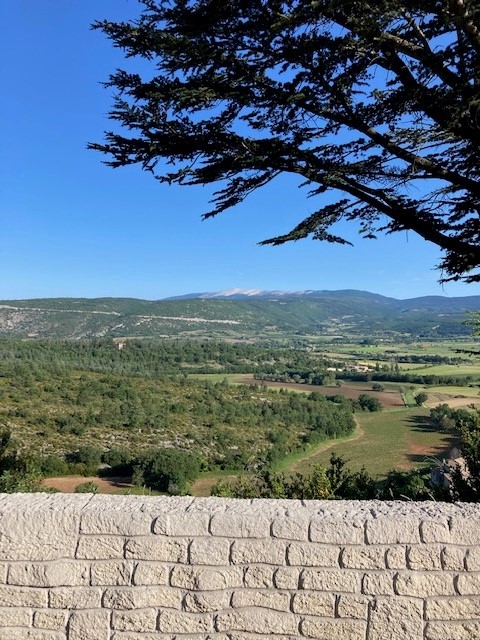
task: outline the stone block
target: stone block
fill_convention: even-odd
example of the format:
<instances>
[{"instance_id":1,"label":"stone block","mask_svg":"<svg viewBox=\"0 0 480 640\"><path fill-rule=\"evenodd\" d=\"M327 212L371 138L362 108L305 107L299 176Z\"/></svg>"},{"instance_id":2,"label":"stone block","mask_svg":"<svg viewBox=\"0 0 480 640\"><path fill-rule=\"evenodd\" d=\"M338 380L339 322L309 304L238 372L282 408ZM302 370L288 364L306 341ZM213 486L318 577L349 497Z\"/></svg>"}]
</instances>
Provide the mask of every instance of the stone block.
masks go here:
<instances>
[{"instance_id":1,"label":"stone block","mask_svg":"<svg viewBox=\"0 0 480 640\"><path fill-rule=\"evenodd\" d=\"M288 545L287 552L287 561L289 565L298 566L303 566L339 568L340 547L336 546L331 546L305 542L306 543L294 542Z\"/></svg>"},{"instance_id":2,"label":"stone block","mask_svg":"<svg viewBox=\"0 0 480 640\"><path fill-rule=\"evenodd\" d=\"M412 573L398 574L395 576L394 583L395 592L399 595L423 598L432 596L447 595L454 595L453 575L438 573L428 573L424 574L416 572Z\"/></svg>"},{"instance_id":3,"label":"stone block","mask_svg":"<svg viewBox=\"0 0 480 640\"><path fill-rule=\"evenodd\" d=\"M110 625L109 623L110 615L108 611L98 610L100 611L76 611L71 614L68 625L68 640L110 640Z\"/></svg>"},{"instance_id":4,"label":"stone block","mask_svg":"<svg viewBox=\"0 0 480 640\"><path fill-rule=\"evenodd\" d=\"M364 596L355 596L342 594L338 597L337 608L337 616L340 618L347 618L363 620L367 621L368 615L368 611L369 599Z\"/></svg>"},{"instance_id":5,"label":"stone block","mask_svg":"<svg viewBox=\"0 0 480 640\"><path fill-rule=\"evenodd\" d=\"M480 595L480 573L473 574L464 574L458 575L456 582L457 591L461 595Z\"/></svg>"},{"instance_id":6,"label":"stone block","mask_svg":"<svg viewBox=\"0 0 480 640\"><path fill-rule=\"evenodd\" d=\"M430 623L426 625L424 640L437 640L441 639L448 640L477 640L480 636L480 621L463 621L465 622L451 623L444 623L440 622Z\"/></svg>"},{"instance_id":7,"label":"stone block","mask_svg":"<svg viewBox=\"0 0 480 640\"><path fill-rule=\"evenodd\" d=\"M273 577L274 585L277 589L281 589L296 590L299 588L300 568L280 567L274 573Z\"/></svg>"},{"instance_id":8,"label":"stone block","mask_svg":"<svg viewBox=\"0 0 480 640\"><path fill-rule=\"evenodd\" d=\"M6 586L0 585L0 606L9 607L25 607L46 608L48 605L48 591L45 589L22 587Z\"/></svg>"},{"instance_id":9,"label":"stone block","mask_svg":"<svg viewBox=\"0 0 480 640\"><path fill-rule=\"evenodd\" d=\"M186 594L183 601L183 610L192 613L203 613L220 611L229 607L230 605L232 593L229 591L215 591L211 592L191 592Z\"/></svg>"},{"instance_id":10,"label":"stone block","mask_svg":"<svg viewBox=\"0 0 480 640\"><path fill-rule=\"evenodd\" d=\"M157 562L142 561L137 563L133 575L133 585L167 585L169 577L169 570L167 565Z\"/></svg>"},{"instance_id":11,"label":"stone block","mask_svg":"<svg viewBox=\"0 0 480 640\"><path fill-rule=\"evenodd\" d=\"M342 550L341 559L342 566L346 568L365 569L385 569L385 549L381 547L370 547L366 546L362 547L358 546L359 547L347 547Z\"/></svg>"},{"instance_id":12,"label":"stone block","mask_svg":"<svg viewBox=\"0 0 480 640\"><path fill-rule=\"evenodd\" d=\"M78 538L81 508L88 503L88 498L77 496L38 494L14 494L0 504L0 560L16 561L46 561L61 558L73 558Z\"/></svg>"},{"instance_id":13,"label":"stone block","mask_svg":"<svg viewBox=\"0 0 480 640\"><path fill-rule=\"evenodd\" d=\"M286 561L286 542L278 540L237 540L232 544L231 553L231 562L234 564L243 564L260 563L274 565L284 565Z\"/></svg>"},{"instance_id":14,"label":"stone block","mask_svg":"<svg viewBox=\"0 0 480 640\"><path fill-rule=\"evenodd\" d=\"M91 582L92 586L116 586L129 585L131 582L132 574L134 565L129 562L120 562L103 562L102 563L94 562L91 567Z\"/></svg>"},{"instance_id":15,"label":"stone block","mask_svg":"<svg viewBox=\"0 0 480 640\"><path fill-rule=\"evenodd\" d=\"M90 571L89 563L65 560L63 561L51 562L47 564L17 563L11 565L8 576L8 583L13 585L46 587L69 586L85 586L89 585Z\"/></svg>"},{"instance_id":16,"label":"stone block","mask_svg":"<svg viewBox=\"0 0 480 640\"><path fill-rule=\"evenodd\" d=\"M149 609L140 609L132 611L114 611L112 615L112 627L114 630L125 631L146 632L153 631L156 629L157 613L156 609L151 608Z\"/></svg>"},{"instance_id":17,"label":"stone block","mask_svg":"<svg viewBox=\"0 0 480 640\"><path fill-rule=\"evenodd\" d=\"M392 546L394 547L389 547L386 551L385 557L386 565L388 569L394 569L401 570L406 568L406 546Z\"/></svg>"},{"instance_id":18,"label":"stone block","mask_svg":"<svg viewBox=\"0 0 480 640\"><path fill-rule=\"evenodd\" d=\"M414 518L392 518L380 517L376 519L367 521L366 530L366 536L368 544L414 544L420 542L420 538L419 521Z\"/></svg>"},{"instance_id":19,"label":"stone block","mask_svg":"<svg viewBox=\"0 0 480 640\"><path fill-rule=\"evenodd\" d=\"M469 546L480 546L480 522L478 519L462 518L455 517L451 519L450 524L451 539L453 544Z\"/></svg>"},{"instance_id":20,"label":"stone block","mask_svg":"<svg viewBox=\"0 0 480 640\"><path fill-rule=\"evenodd\" d=\"M295 615L288 613L282 613L265 609L252 609L247 611L237 610L218 614L216 617L216 630L222 632L229 632L236 631L259 634L267 634L275 636L278 634L297 634L297 623Z\"/></svg>"},{"instance_id":21,"label":"stone block","mask_svg":"<svg viewBox=\"0 0 480 640\"><path fill-rule=\"evenodd\" d=\"M0 629L0 640L66 640L66 633L37 629L9 628L7 629Z\"/></svg>"},{"instance_id":22,"label":"stone block","mask_svg":"<svg viewBox=\"0 0 480 640\"><path fill-rule=\"evenodd\" d=\"M233 593L231 604L233 608L257 607L280 611L289 611L291 597L289 593L274 590L270 591L254 590L242 589Z\"/></svg>"},{"instance_id":23,"label":"stone block","mask_svg":"<svg viewBox=\"0 0 480 640\"><path fill-rule=\"evenodd\" d=\"M215 565L224 566L229 564L230 548L230 544L229 540L223 538L219 539L213 538L200 538L192 540L190 547L190 564L195 565Z\"/></svg>"},{"instance_id":24,"label":"stone block","mask_svg":"<svg viewBox=\"0 0 480 640\"><path fill-rule=\"evenodd\" d=\"M392 572L382 571L384 572L369 573L365 573L362 580L362 593L368 595L379 596L394 595L393 583L394 575Z\"/></svg>"},{"instance_id":25,"label":"stone block","mask_svg":"<svg viewBox=\"0 0 480 640\"><path fill-rule=\"evenodd\" d=\"M176 633L183 634L188 633L193 634L204 633L213 631L213 616L210 614L194 614L179 612L161 611L159 616L158 625L159 630L163 633Z\"/></svg>"},{"instance_id":26,"label":"stone block","mask_svg":"<svg viewBox=\"0 0 480 640\"><path fill-rule=\"evenodd\" d=\"M244 584L246 588L272 588L274 584L273 578L275 569L270 566L251 566L246 569L244 575ZM298 576L297 578L297 585L298 583Z\"/></svg>"},{"instance_id":27,"label":"stone block","mask_svg":"<svg viewBox=\"0 0 480 640\"><path fill-rule=\"evenodd\" d=\"M271 522L269 518L257 514L237 513L233 510L224 513L214 514L211 519L210 526L211 534L218 537L239 538L268 538L270 535Z\"/></svg>"},{"instance_id":28,"label":"stone block","mask_svg":"<svg viewBox=\"0 0 480 640\"><path fill-rule=\"evenodd\" d=\"M0 629L3 627L29 627L32 619L32 614L29 609L19 608L15 608L0 608ZM0 605L4 605L3 601Z\"/></svg>"},{"instance_id":29,"label":"stone block","mask_svg":"<svg viewBox=\"0 0 480 640\"><path fill-rule=\"evenodd\" d=\"M447 546L442 550L441 555L443 569L447 571L464 571L466 563L465 555L465 551L460 547Z\"/></svg>"},{"instance_id":30,"label":"stone block","mask_svg":"<svg viewBox=\"0 0 480 640\"><path fill-rule=\"evenodd\" d=\"M480 546L478 547L474 547L466 551L465 558L465 564L468 571L480 571Z\"/></svg>"},{"instance_id":31,"label":"stone block","mask_svg":"<svg viewBox=\"0 0 480 640\"><path fill-rule=\"evenodd\" d=\"M407 558L408 568L412 570L419 571L442 570L441 557L441 547L437 545L420 545L422 546L409 547L407 551Z\"/></svg>"},{"instance_id":32,"label":"stone block","mask_svg":"<svg viewBox=\"0 0 480 640\"><path fill-rule=\"evenodd\" d=\"M113 588L105 590L103 598L103 606L110 609L123 610L129 610L143 608L160 607L180 609L181 605L182 596L180 591L169 587L159 587L151 586L149 587L123 588Z\"/></svg>"},{"instance_id":33,"label":"stone block","mask_svg":"<svg viewBox=\"0 0 480 640\"><path fill-rule=\"evenodd\" d=\"M278 518L274 518L271 527L271 533L273 537L289 540L302 541L308 541L310 518L306 517L284 516Z\"/></svg>"},{"instance_id":34,"label":"stone block","mask_svg":"<svg viewBox=\"0 0 480 640\"><path fill-rule=\"evenodd\" d=\"M66 612L63 610L58 610L48 609L50 610L39 611L35 611L33 617L33 627L52 630L65 630L66 626Z\"/></svg>"},{"instance_id":35,"label":"stone block","mask_svg":"<svg viewBox=\"0 0 480 640\"><path fill-rule=\"evenodd\" d=\"M195 537L210 536L209 529L211 514L207 512L189 512L185 513L177 513L157 517L153 525L153 532L158 535L177 537L187 536L188 537Z\"/></svg>"},{"instance_id":36,"label":"stone block","mask_svg":"<svg viewBox=\"0 0 480 640\"><path fill-rule=\"evenodd\" d=\"M311 541L326 544L336 544L340 545L351 544L365 544L365 522L362 520L329 520L321 518L313 517L310 524L310 532L309 536Z\"/></svg>"},{"instance_id":37,"label":"stone block","mask_svg":"<svg viewBox=\"0 0 480 640\"><path fill-rule=\"evenodd\" d=\"M396 640L423 640L423 604L421 600L384 598L378 598L370 604L370 612L369 633L368 640L385 640L392 637Z\"/></svg>"},{"instance_id":38,"label":"stone block","mask_svg":"<svg viewBox=\"0 0 480 640\"><path fill-rule=\"evenodd\" d=\"M122 559L124 555L124 550L125 538L118 536L80 536L79 542L76 551L76 558L82 559L99 560Z\"/></svg>"},{"instance_id":39,"label":"stone block","mask_svg":"<svg viewBox=\"0 0 480 640\"><path fill-rule=\"evenodd\" d=\"M158 561L178 563L187 563L189 542L185 539L181 540L150 536L148 537L143 537L128 539L125 546L125 557L127 558L154 561Z\"/></svg>"},{"instance_id":40,"label":"stone block","mask_svg":"<svg viewBox=\"0 0 480 640\"><path fill-rule=\"evenodd\" d=\"M303 636L317 640L330 640L337 638L344 640L364 640L366 632L366 623L358 620L331 620L309 619L303 619L300 625L300 629Z\"/></svg>"},{"instance_id":41,"label":"stone block","mask_svg":"<svg viewBox=\"0 0 480 640\"><path fill-rule=\"evenodd\" d=\"M298 592L293 595L292 602L292 612L299 614L303 614L322 617L334 617L335 597L331 594L312 592Z\"/></svg>"},{"instance_id":42,"label":"stone block","mask_svg":"<svg viewBox=\"0 0 480 640\"><path fill-rule=\"evenodd\" d=\"M243 570L239 567L233 567L213 569L200 567L175 566L172 571L170 582L172 586L191 590L212 591L242 587L243 583Z\"/></svg>"},{"instance_id":43,"label":"stone block","mask_svg":"<svg viewBox=\"0 0 480 640\"><path fill-rule=\"evenodd\" d=\"M55 609L93 609L101 607L101 600L102 592L99 588L87 587L72 588L68 587L49 589L49 607Z\"/></svg>"},{"instance_id":44,"label":"stone block","mask_svg":"<svg viewBox=\"0 0 480 640\"><path fill-rule=\"evenodd\" d=\"M323 570L317 571L305 569L301 572L300 579L300 588L303 589L324 592L341 592L360 593L360 579L358 573L344 570Z\"/></svg>"},{"instance_id":45,"label":"stone block","mask_svg":"<svg viewBox=\"0 0 480 640\"><path fill-rule=\"evenodd\" d=\"M452 540L450 529L449 522L446 518L441 518L439 519L432 519L422 520L420 527L422 543L450 543Z\"/></svg>"},{"instance_id":46,"label":"stone block","mask_svg":"<svg viewBox=\"0 0 480 640\"><path fill-rule=\"evenodd\" d=\"M457 596L452 598L446 598L430 599L426 600L425 609L425 616L426 620L435 621L448 621L467 620L480 618L480 597L472 598L465 598Z\"/></svg>"},{"instance_id":47,"label":"stone block","mask_svg":"<svg viewBox=\"0 0 480 640\"><path fill-rule=\"evenodd\" d=\"M80 530L82 534L133 536L147 535L151 533L153 518L145 507L145 499L141 496L129 496L128 500L119 496L104 496L99 495L94 497L82 511Z\"/></svg>"}]
</instances>

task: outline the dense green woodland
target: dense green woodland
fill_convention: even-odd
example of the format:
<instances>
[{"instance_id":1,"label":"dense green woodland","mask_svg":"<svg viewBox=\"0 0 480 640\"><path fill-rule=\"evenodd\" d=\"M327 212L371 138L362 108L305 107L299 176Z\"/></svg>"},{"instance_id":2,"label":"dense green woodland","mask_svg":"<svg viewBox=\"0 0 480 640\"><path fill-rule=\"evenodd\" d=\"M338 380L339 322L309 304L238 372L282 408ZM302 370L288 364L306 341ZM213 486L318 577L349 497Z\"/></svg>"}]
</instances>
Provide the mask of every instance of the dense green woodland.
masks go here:
<instances>
[{"instance_id":1,"label":"dense green woodland","mask_svg":"<svg viewBox=\"0 0 480 640\"><path fill-rule=\"evenodd\" d=\"M319 394L306 396L283 391L279 393L257 386L231 386L225 381L216 383L188 378L180 371L203 370L207 364L227 370L243 370L257 358L260 366L271 367L272 354L258 349L221 344L169 343L152 345L142 342L132 342L121 352L111 341L71 342L41 341L2 341L0 345L0 419L12 430L21 452L28 447L38 457L58 455L77 465L73 470L82 472L84 461L72 459L71 455L79 446L92 445L106 451L119 446L127 447L134 456L151 447L177 448L195 455L201 468L234 470L255 469L311 444L350 433L355 428L351 404L339 396L331 400ZM277 354L278 361L294 357L292 353L281 351Z\"/></svg>"},{"instance_id":2,"label":"dense green woodland","mask_svg":"<svg viewBox=\"0 0 480 640\"><path fill-rule=\"evenodd\" d=\"M415 500L433 494L423 473L403 474L394 471L380 487L365 471L350 474L343 460L334 456L329 469L304 477L287 478L273 471L286 455L302 452L312 445L351 434L355 427L354 411L376 411L382 408L377 400L364 393L355 401L349 400L332 388L332 395L294 393L282 389L275 391L260 385L230 385L220 374L256 370L258 377L280 377L313 383L325 382L331 360L312 351L210 342L178 341L155 342L130 340L121 351L111 339L80 341L33 340L29 341L0 340L0 489L4 491L39 489L42 476L78 474L93 475L103 462L104 474L132 476L134 483L170 493L183 493L201 471L248 472L237 484L221 483L214 489L219 495L297 497L391 497L401 491ZM479 454L479 419L469 411L440 408L430 418L439 430L449 430L461 435L470 467L475 470ZM468 484L454 494L467 499L477 499L477 486ZM191 378L187 373L219 372L220 382Z\"/></svg>"}]
</instances>

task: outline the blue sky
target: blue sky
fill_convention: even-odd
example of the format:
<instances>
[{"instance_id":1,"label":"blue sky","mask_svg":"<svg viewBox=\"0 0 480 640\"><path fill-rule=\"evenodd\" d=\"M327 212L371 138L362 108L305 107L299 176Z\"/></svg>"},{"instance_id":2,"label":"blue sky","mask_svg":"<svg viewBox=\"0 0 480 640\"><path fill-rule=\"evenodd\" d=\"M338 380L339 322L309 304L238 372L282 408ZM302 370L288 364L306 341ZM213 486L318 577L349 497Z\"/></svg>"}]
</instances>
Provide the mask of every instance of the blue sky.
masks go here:
<instances>
[{"instance_id":1,"label":"blue sky","mask_svg":"<svg viewBox=\"0 0 480 640\"><path fill-rule=\"evenodd\" d=\"M0 164L3 186L0 197L1 232L0 269L0 298L129 296L151 299L198 291L216 291L235 287L266 289L361 289L401 298L423 295L480 295L480 287L455 283L440 286L434 265L440 260L440 250L410 233L367 241L356 236L354 227L346 227L346 235L356 247L333 246L309 240L277 247L259 247L257 241L286 232L315 208L295 179L286 176L254 195L241 206L214 219L201 221L201 214L207 211L212 189L162 186L135 166L115 171L101 164L101 155L85 149L88 141L101 141L103 131L111 126L106 116L111 102L111 94L100 85L116 67L124 67L122 55L99 33L88 29L94 19L126 20L139 14L136 0L1 0L0 21L4 26L1 43L3 97L0 107L1 137Z\"/></svg>"}]
</instances>

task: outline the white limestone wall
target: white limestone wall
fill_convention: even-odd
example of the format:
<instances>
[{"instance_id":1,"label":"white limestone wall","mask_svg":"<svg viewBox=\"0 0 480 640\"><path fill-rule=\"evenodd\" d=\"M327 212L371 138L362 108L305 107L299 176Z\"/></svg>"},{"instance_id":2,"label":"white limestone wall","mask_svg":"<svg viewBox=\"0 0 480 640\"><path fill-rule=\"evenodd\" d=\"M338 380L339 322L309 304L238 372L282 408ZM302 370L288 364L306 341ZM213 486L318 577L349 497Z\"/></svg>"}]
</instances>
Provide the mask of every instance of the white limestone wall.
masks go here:
<instances>
[{"instance_id":1,"label":"white limestone wall","mask_svg":"<svg viewBox=\"0 0 480 640\"><path fill-rule=\"evenodd\" d=\"M19 494L0 497L0 640L283 640L292 639L345 640L477 640L480 636L480 506L424 503L347 502L157 498L74 495Z\"/></svg>"}]
</instances>

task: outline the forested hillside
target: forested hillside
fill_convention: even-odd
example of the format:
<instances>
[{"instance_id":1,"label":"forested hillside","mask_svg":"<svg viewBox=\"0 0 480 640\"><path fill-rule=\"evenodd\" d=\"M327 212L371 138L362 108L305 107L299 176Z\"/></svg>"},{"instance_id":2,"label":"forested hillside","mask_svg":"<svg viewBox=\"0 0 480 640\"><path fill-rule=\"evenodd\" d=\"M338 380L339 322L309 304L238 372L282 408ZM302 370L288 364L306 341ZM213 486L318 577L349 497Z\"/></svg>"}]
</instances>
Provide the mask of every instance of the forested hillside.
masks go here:
<instances>
[{"instance_id":1,"label":"forested hillside","mask_svg":"<svg viewBox=\"0 0 480 640\"><path fill-rule=\"evenodd\" d=\"M282 337L288 335L372 335L383 336L414 335L419 338L437 338L467 335L470 329L464 325L468 311L480 308L480 295L461 298L431 297L406 300L398 300L360 291L334 291L297 294L246 296L238 298L192 298L152 301L123 298L80 299L65 298L6 301L0 302L0 335L15 337L27 336L75 339L93 337L205 337L242 339Z\"/></svg>"}]
</instances>

